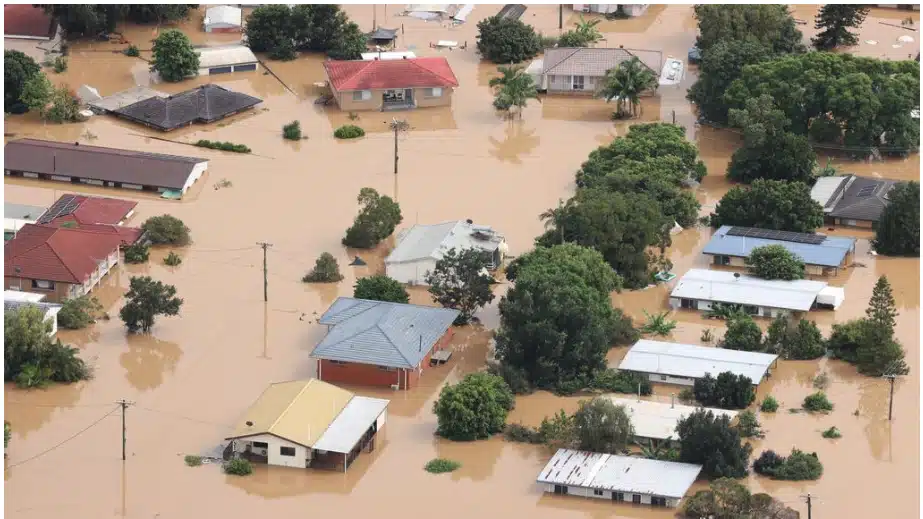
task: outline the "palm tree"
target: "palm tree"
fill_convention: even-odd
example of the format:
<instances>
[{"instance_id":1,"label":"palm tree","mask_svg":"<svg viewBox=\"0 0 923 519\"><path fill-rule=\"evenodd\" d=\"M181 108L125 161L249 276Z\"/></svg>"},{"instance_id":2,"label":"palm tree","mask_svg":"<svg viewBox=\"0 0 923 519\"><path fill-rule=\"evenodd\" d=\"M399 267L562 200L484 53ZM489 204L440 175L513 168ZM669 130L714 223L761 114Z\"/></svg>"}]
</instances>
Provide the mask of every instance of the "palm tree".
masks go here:
<instances>
[{"instance_id":1,"label":"palm tree","mask_svg":"<svg viewBox=\"0 0 923 519\"><path fill-rule=\"evenodd\" d=\"M609 102L615 99L617 104L616 116L621 117L625 115L624 105L628 104L629 108L628 114L634 117L640 104L640 95L646 91L657 87L657 78L654 72L640 61L636 55L629 60L621 62L616 68L608 70L604 76L602 88L598 91L597 96L605 99Z\"/></svg>"},{"instance_id":2,"label":"palm tree","mask_svg":"<svg viewBox=\"0 0 923 519\"><path fill-rule=\"evenodd\" d=\"M516 80L520 76L524 73L523 67L510 64L509 66L499 66L497 70L501 73L501 76L493 78L489 80L489 86L493 88L501 87Z\"/></svg>"},{"instance_id":3,"label":"palm tree","mask_svg":"<svg viewBox=\"0 0 923 519\"><path fill-rule=\"evenodd\" d=\"M581 14L580 19L575 25L575 32L581 36L587 43L587 45L595 43L602 39L602 35L597 27L601 22L600 18L587 21Z\"/></svg>"},{"instance_id":4,"label":"palm tree","mask_svg":"<svg viewBox=\"0 0 923 519\"><path fill-rule=\"evenodd\" d=\"M533 78L525 72L523 67L511 65L497 67L502 76L490 79L489 85L496 90L494 103L495 108L506 111L511 114L513 107L519 107L519 116L522 117L522 110L527 104L529 99L538 99L538 93Z\"/></svg>"},{"instance_id":5,"label":"palm tree","mask_svg":"<svg viewBox=\"0 0 923 519\"><path fill-rule=\"evenodd\" d=\"M635 442L641 447L640 455L645 458L666 461L675 461L679 458L675 448L672 447L669 438L663 441L659 441L652 439L648 439L647 443L639 442Z\"/></svg>"},{"instance_id":6,"label":"palm tree","mask_svg":"<svg viewBox=\"0 0 923 519\"><path fill-rule=\"evenodd\" d=\"M565 243L564 236L563 220L564 212L564 203L563 199L559 199L559 203L557 208L552 208L545 211L539 215L540 221L544 222L544 227L546 231L556 229L560 231L561 239L561 244Z\"/></svg>"}]
</instances>

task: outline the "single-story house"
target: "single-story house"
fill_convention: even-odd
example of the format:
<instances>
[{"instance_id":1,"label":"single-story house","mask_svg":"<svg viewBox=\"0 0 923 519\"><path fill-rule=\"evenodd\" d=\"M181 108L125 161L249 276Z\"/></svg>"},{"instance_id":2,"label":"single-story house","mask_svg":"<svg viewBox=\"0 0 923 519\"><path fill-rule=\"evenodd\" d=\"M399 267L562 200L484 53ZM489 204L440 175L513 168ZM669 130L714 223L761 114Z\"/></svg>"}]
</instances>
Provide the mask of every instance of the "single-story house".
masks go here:
<instances>
[{"instance_id":1,"label":"single-story house","mask_svg":"<svg viewBox=\"0 0 923 519\"><path fill-rule=\"evenodd\" d=\"M60 45L62 41L60 27L56 20L41 7L30 4L5 4L4 9L4 50L20 51L33 59L38 63L42 63L48 54L54 52L60 52Z\"/></svg>"},{"instance_id":2,"label":"single-story house","mask_svg":"<svg viewBox=\"0 0 923 519\"><path fill-rule=\"evenodd\" d=\"M89 293L119 261L119 251L123 241L122 236L116 233L109 233L92 230L29 224L18 231L15 237L5 243L4 254L5 289L44 294L49 302L59 302Z\"/></svg>"},{"instance_id":3,"label":"single-story house","mask_svg":"<svg viewBox=\"0 0 923 519\"><path fill-rule=\"evenodd\" d=\"M85 229L118 234L123 237L123 245L132 245L142 238L143 232L140 228L123 226L134 213L137 202L104 197L64 194L38 219L37 224L59 227L68 227Z\"/></svg>"},{"instance_id":4,"label":"single-story house","mask_svg":"<svg viewBox=\"0 0 923 519\"><path fill-rule=\"evenodd\" d=\"M648 8L650 4L572 4L572 9L576 12L606 14L614 14L621 8L622 12L629 16L634 17L642 15Z\"/></svg>"},{"instance_id":5,"label":"single-story house","mask_svg":"<svg viewBox=\"0 0 923 519\"><path fill-rule=\"evenodd\" d=\"M319 319L319 324L327 326L327 335L313 350L311 357L317 360L317 379L350 384L391 387L396 390L409 389L415 386L434 353L447 349L453 333L452 325L460 311L450 309L339 297Z\"/></svg>"},{"instance_id":6,"label":"single-story house","mask_svg":"<svg viewBox=\"0 0 923 519\"><path fill-rule=\"evenodd\" d=\"M543 59L534 61L527 69L527 73L532 75L538 89L550 93L565 93L594 95L602 86L606 72L619 66L622 62L630 60L635 54L621 48L574 48L561 47L545 49ZM646 68L651 69L647 64L642 64ZM660 74L652 70L656 76Z\"/></svg>"},{"instance_id":7,"label":"single-story house","mask_svg":"<svg viewBox=\"0 0 923 519\"><path fill-rule=\"evenodd\" d=\"M854 175L823 177L817 180L811 191L811 197L824 208L824 217L826 225L839 225L851 227L871 228L878 222L885 207L889 203L888 194L897 182L893 180L858 177Z\"/></svg>"},{"instance_id":8,"label":"single-story house","mask_svg":"<svg viewBox=\"0 0 923 519\"><path fill-rule=\"evenodd\" d=\"M368 61L381 60L392 60L416 58L416 54L411 51L380 51L378 52L374 52L362 53L361 56L362 60Z\"/></svg>"},{"instance_id":9,"label":"single-story house","mask_svg":"<svg viewBox=\"0 0 923 519\"><path fill-rule=\"evenodd\" d=\"M327 82L340 109L349 111L376 110L380 111L451 105L453 91L458 85L458 81L445 57L422 57L391 60L324 61L324 66Z\"/></svg>"},{"instance_id":10,"label":"single-story house","mask_svg":"<svg viewBox=\"0 0 923 519\"><path fill-rule=\"evenodd\" d=\"M537 481L545 492L563 495L573 495L622 502L676 508L698 476L702 469L701 465L654 460L635 456L625 456L564 449L559 449L540 472Z\"/></svg>"},{"instance_id":11,"label":"single-story house","mask_svg":"<svg viewBox=\"0 0 923 519\"><path fill-rule=\"evenodd\" d=\"M45 321L50 327L48 335L53 337L58 329L57 316L63 305L44 302L45 296L46 295L12 290L4 290L4 308L7 313L29 305L38 307L44 314Z\"/></svg>"},{"instance_id":12,"label":"single-story house","mask_svg":"<svg viewBox=\"0 0 923 519\"><path fill-rule=\"evenodd\" d=\"M671 293L669 303L672 308L710 310L713 303L741 305L744 311L751 315L771 318L797 313L807 312L816 306L838 308L845 297L845 289L838 287L830 287L826 282L807 280L784 281L780 280L767 280L756 277L732 272L697 269L692 269L679 279Z\"/></svg>"},{"instance_id":13,"label":"single-story house","mask_svg":"<svg viewBox=\"0 0 923 519\"><path fill-rule=\"evenodd\" d=\"M755 385L759 385L777 359L777 355L770 354L641 339L632 346L618 366L619 370L634 372L647 376L651 382L688 386L693 386L696 379L704 378L707 373L716 378L720 373L729 371L734 374L748 377Z\"/></svg>"},{"instance_id":14,"label":"single-story house","mask_svg":"<svg viewBox=\"0 0 923 519\"><path fill-rule=\"evenodd\" d=\"M208 160L194 157L170 155L87 145L34 139L20 139L6 143L4 150L4 161L5 175L127 189L161 192L174 191L184 194L207 170Z\"/></svg>"},{"instance_id":15,"label":"single-story house","mask_svg":"<svg viewBox=\"0 0 923 519\"><path fill-rule=\"evenodd\" d=\"M346 471L361 451L373 452L376 435L386 423L388 400L355 395L348 391L316 379L271 384L242 417L229 437L230 443L225 452L226 456L241 456L250 460L280 466L299 468L320 468Z\"/></svg>"},{"instance_id":16,"label":"single-story house","mask_svg":"<svg viewBox=\"0 0 923 519\"><path fill-rule=\"evenodd\" d=\"M35 224L39 219L47 210L47 208L27 205L17 204L6 202L4 204L4 235L5 241L12 239L16 232L26 224Z\"/></svg>"},{"instance_id":17,"label":"single-story house","mask_svg":"<svg viewBox=\"0 0 923 519\"><path fill-rule=\"evenodd\" d=\"M721 226L703 250L703 254L712 256L714 265L746 267L745 260L755 248L770 245L779 245L784 247L790 252L804 261L806 273L812 275L836 275L840 269L849 265L855 254L856 238L830 236L819 234L798 233L742 227Z\"/></svg>"},{"instance_id":18,"label":"single-story house","mask_svg":"<svg viewBox=\"0 0 923 519\"><path fill-rule=\"evenodd\" d=\"M616 405L625 407L634 429L634 436L636 440L675 441L677 437L675 430L677 425L681 420L701 407L696 407L677 404L675 402L667 403L648 400L633 399L610 396L609 399ZM718 416L726 416L732 421L736 419L738 411L710 408L704 408Z\"/></svg>"},{"instance_id":19,"label":"single-story house","mask_svg":"<svg viewBox=\"0 0 923 519\"><path fill-rule=\"evenodd\" d=\"M257 71L259 60L248 47L241 45L224 45L226 46L206 47L195 48L199 58L198 75L211 75L235 72Z\"/></svg>"},{"instance_id":20,"label":"single-story house","mask_svg":"<svg viewBox=\"0 0 923 519\"><path fill-rule=\"evenodd\" d=\"M135 103L156 97L163 98L169 97L168 93L155 90L145 86L137 86L132 88L117 92L108 96L101 96L98 90L88 85L82 85L77 92L78 97L82 103L86 104L92 111L98 114L104 114L111 113L117 110Z\"/></svg>"},{"instance_id":21,"label":"single-story house","mask_svg":"<svg viewBox=\"0 0 923 519\"><path fill-rule=\"evenodd\" d=\"M425 284L425 274L435 269L436 262L450 249L476 248L489 253L491 258L487 270L494 270L501 265L508 249L505 238L496 231L487 226L474 225L470 220L460 220L431 225L415 225L398 233L395 249L385 259L386 275L403 283L418 285Z\"/></svg>"},{"instance_id":22,"label":"single-story house","mask_svg":"<svg viewBox=\"0 0 923 519\"><path fill-rule=\"evenodd\" d=\"M225 5L219 5L207 9L203 22L204 31L208 33L230 33L241 32L243 24L243 17L241 8Z\"/></svg>"},{"instance_id":23,"label":"single-story house","mask_svg":"<svg viewBox=\"0 0 923 519\"><path fill-rule=\"evenodd\" d=\"M165 98L153 97L112 111L116 116L162 131L169 131L196 123L211 123L247 110L262 102L259 98L236 92L214 84L206 84Z\"/></svg>"}]
</instances>

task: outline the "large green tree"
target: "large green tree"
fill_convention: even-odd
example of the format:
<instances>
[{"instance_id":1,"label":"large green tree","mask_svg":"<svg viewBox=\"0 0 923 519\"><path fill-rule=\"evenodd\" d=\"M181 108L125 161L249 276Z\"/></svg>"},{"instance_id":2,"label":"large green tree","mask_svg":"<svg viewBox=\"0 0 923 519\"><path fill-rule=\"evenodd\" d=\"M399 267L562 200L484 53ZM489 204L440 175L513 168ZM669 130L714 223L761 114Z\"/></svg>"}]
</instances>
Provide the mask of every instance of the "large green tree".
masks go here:
<instances>
[{"instance_id":1,"label":"large green tree","mask_svg":"<svg viewBox=\"0 0 923 519\"><path fill-rule=\"evenodd\" d=\"M373 300L400 303L409 303L409 295L404 287L400 282L385 275L374 275L368 277L360 278L355 284L353 297L360 299Z\"/></svg>"},{"instance_id":2,"label":"large green tree","mask_svg":"<svg viewBox=\"0 0 923 519\"><path fill-rule=\"evenodd\" d=\"M433 406L433 411L437 418L437 434L445 438L456 441L470 441L487 438L503 430L508 412L513 409L514 399L512 392L502 378L485 372L467 374L463 380L454 385L447 385L443 387L438 398Z\"/></svg>"},{"instance_id":3,"label":"large green tree","mask_svg":"<svg viewBox=\"0 0 923 519\"><path fill-rule=\"evenodd\" d=\"M36 76L41 75L41 70L38 64L30 57L20 51L10 50L4 50L4 100L5 112L10 112L16 104L23 103L22 96L25 85ZM25 112L23 108L19 113Z\"/></svg>"},{"instance_id":4,"label":"large green tree","mask_svg":"<svg viewBox=\"0 0 923 519\"><path fill-rule=\"evenodd\" d=\"M689 90L687 98L695 104L700 119L721 125L728 123L728 106L724 98L726 91L739 76L745 66L769 60L775 55L770 47L759 42L730 40L717 42L705 53L699 66L698 79Z\"/></svg>"},{"instance_id":5,"label":"large green tree","mask_svg":"<svg viewBox=\"0 0 923 519\"><path fill-rule=\"evenodd\" d=\"M493 279L486 270L490 262L490 253L479 249L471 248L456 249L456 247L444 252L442 257L436 261L434 270L425 274L425 282L430 286L429 291L434 301L447 308L459 310L461 314L456 318L455 325L468 324L476 311L492 301L495 297L491 289Z\"/></svg>"},{"instance_id":6,"label":"large green tree","mask_svg":"<svg viewBox=\"0 0 923 519\"><path fill-rule=\"evenodd\" d=\"M748 351L754 352L762 350L762 331L752 318L748 315L744 314L735 315L735 316L727 321L727 330L720 344L720 347L733 350Z\"/></svg>"},{"instance_id":7,"label":"large green tree","mask_svg":"<svg viewBox=\"0 0 923 519\"><path fill-rule=\"evenodd\" d=\"M842 46L852 46L858 43L858 36L851 32L849 28L858 28L863 22L869 11L868 7L863 5L827 4L820 9L815 19L815 27L819 32L812 40L812 44L819 50L828 50Z\"/></svg>"},{"instance_id":8,"label":"large green tree","mask_svg":"<svg viewBox=\"0 0 923 519\"><path fill-rule=\"evenodd\" d=\"M797 29L795 21L786 5L755 4L702 4L694 6L694 16L698 23L699 34L695 45L706 55L713 46L722 42L732 42L736 44L747 42L757 42L767 46L777 53L803 52L802 35Z\"/></svg>"},{"instance_id":9,"label":"large green tree","mask_svg":"<svg viewBox=\"0 0 923 519\"><path fill-rule=\"evenodd\" d=\"M505 18L497 15L478 22L477 26L478 30L477 49L483 58L498 64L516 64L532 58L542 51L540 37L534 30L532 26L528 25L517 19Z\"/></svg>"},{"instance_id":10,"label":"large green tree","mask_svg":"<svg viewBox=\"0 0 923 519\"><path fill-rule=\"evenodd\" d=\"M810 197L810 188L802 182L792 182L757 179L748 187L735 186L729 190L719 202L711 216L711 225L717 227L724 225L740 226L805 233L812 233L823 224L823 208Z\"/></svg>"},{"instance_id":11,"label":"large green tree","mask_svg":"<svg viewBox=\"0 0 923 519\"><path fill-rule=\"evenodd\" d=\"M608 102L616 100L616 111L613 117L618 118L638 115L641 104L640 95L645 92L656 89L658 85L657 75L636 56L632 56L629 60L622 61L614 68L607 70L601 82L601 86L596 95Z\"/></svg>"},{"instance_id":12,"label":"large green tree","mask_svg":"<svg viewBox=\"0 0 923 519\"><path fill-rule=\"evenodd\" d=\"M895 256L920 256L920 186L919 182L909 182L896 184L888 193L888 204L883 211L880 219L876 226L876 234L873 244L877 253Z\"/></svg>"},{"instance_id":13,"label":"large green tree","mask_svg":"<svg viewBox=\"0 0 923 519\"><path fill-rule=\"evenodd\" d=\"M195 52L189 39L185 34L178 30L165 30L155 39L153 45L153 59L151 63L151 69L157 71L161 78L169 82L179 82L187 77L196 75L199 67L199 55Z\"/></svg>"},{"instance_id":14,"label":"large green tree","mask_svg":"<svg viewBox=\"0 0 923 519\"><path fill-rule=\"evenodd\" d=\"M291 7L284 5L274 4L257 7L248 17L245 29L248 44L252 50L259 52L268 52L271 59L289 60L295 58L295 50L326 52L331 59L346 60L359 59L362 52L366 50L367 37L360 29L358 25L350 21L347 15L335 4L302 4Z\"/></svg>"},{"instance_id":15,"label":"large green tree","mask_svg":"<svg viewBox=\"0 0 923 519\"><path fill-rule=\"evenodd\" d=\"M688 519L708 518L715 519L798 519L799 513L766 493L753 494L742 484L729 478L721 478L711 482L708 490L700 490L683 502L683 515Z\"/></svg>"},{"instance_id":16,"label":"large green tree","mask_svg":"<svg viewBox=\"0 0 923 519\"><path fill-rule=\"evenodd\" d=\"M716 407L724 409L745 409L755 400L755 393L752 380L744 375L736 375L727 371L720 373L715 379L709 372L703 377L695 380L693 391L696 400L701 404L707 407Z\"/></svg>"},{"instance_id":17,"label":"large green tree","mask_svg":"<svg viewBox=\"0 0 923 519\"><path fill-rule=\"evenodd\" d=\"M157 315L173 316L178 315L184 300L176 297L176 288L172 285L167 285L148 276L139 277L134 275L130 280L129 290L125 295L126 301L120 312L120 316L130 332L138 332L147 333L153 326Z\"/></svg>"},{"instance_id":18,"label":"large green tree","mask_svg":"<svg viewBox=\"0 0 923 519\"><path fill-rule=\"evenodd\" d=\"M391 235L396 227L403 219L399 205L389 196L382 196L374 188L362 188L357 198L360 209L359 213L356 217L352 226L348 228L342 242L344 246L365 249L375 247L385 238Z\"/></svg>"},{"instance_id":19,"label":"large green tree","mask_svg":"<svg viewBox=\"0 0 923 519\"><path fill-rule=\"evenodd\" d=\"M812 360L824 356L827 350L827 344L816 324L803 318L795 324L786 317L780 316L773 320L767 332L764 342L764 350L790 360Z\"/></svg>"},{"instance_id":20,"label":"large green tree","mask_svg":"<svg viewBox=\"0 0 923 519\"><path fill-rule=\"evenodd\" d=\"M881 276L876 282L866 312L866 318L874 325L882 328L888 337L892 337L898 314L891 286L886 276Z\"/></svg>"},{"instance_id":21,"label":"large green tree","mask_svg":"<svg viewBox=\"0 0 923 519\"><path fill-rule=\"evenodd\" d=\"M743 444L736 428L732 427L727 416L716 416L712 411L699 408L678 422L676 429L680 446L679 461L703 465L703 475L709 478L719 478L723 477L742 478L748 474L749 457L753 449L749 443Z\"/></svg>"},{"instance_id":22,"label":"large green tree","mask_svg":"<svg viewBox=\"0 0 923 519\"><path fill-rule=\"evenodd\" d=\"M49 334L52 324L45 319L45 313L36 306L30 305L4 312L4 381L16 381L19 386L28 388L45 386L48 382L70 383L87 379L91 376L90 369L77 354L79 350L63 344L58 340L52 340Z\"/></svg>"},{"instance_id":23,"label":"large green tree","mask_svg":"<svg viewBox=\"0 0 923 519\"><path fill-rule=\"evenodd\" d=\"M292 17L293 9L286 5L280 4L272 4L255 8L247 18L247 22L244 29L247 44L254 52L271 52L287 43L291 45L293 40ZM297 6L298 12L302 13L307 6Z\"/></svg>"},{"instance_id":24,"label":"large green tree","mask_svg":"<svg viewBox=\"0 0 923 519\"><path fill-rule=\"evenodd\" d=\"M803 260L782 245L773 244L757 247L751 250L750 254L745 260L750 272L758 277L769 280L783 280L790 281L804 278L805 268Z\"/></svg>"},{"instance_id":25,"label":"large green tree","mask_svg":"<svg viewBox=\"0 0 923 519\"><path fill-rule=\"evenodd\" d=\"M24 84L21 95L21 101L31 110L43 113L46 108L52 100L54 93L54 88L45 74L40 72L34 76Z\"/></svg>"},{"instance_id":26,"label":"large green tree","mask_svg":"<svg viewBox=\"0 0 923 519\"><path fill-rule=\"evenodd\" d=\"M190 10L196 8L193 4L61 4L49 5L40 5L57 19L68 38L72 39L78 36L95 36L102 32L114 30L118 22L125 20L137 23L163 23L176 21L188 17Z\"/></svg>"},{"instance_id":27,"label":"large green tree","mask_svg":"<svg viewBox=\"0 0 923 519\"><path fill-rule=\"evenodd\" d=\"M622 454L626 449L634 436L635 431L625 406L616 405L607 397L597 397L590 400L581 401L573 419L573 425L578 449L594 452L613 454Z\"/></svg>"},{"instance_id":28,"label":"large green tree","mask_svg":"<svg viewBox=\"0 0 923 519\"><path fill-rule=\"evenodd\" d=\"M153 216L147 219L142 225L145 236L151 243L160 245L163 244L178 245L179 246L186 245L191 241L190 230L180 219L168 214L157 216Z\"/></svg>"}]
</instances>

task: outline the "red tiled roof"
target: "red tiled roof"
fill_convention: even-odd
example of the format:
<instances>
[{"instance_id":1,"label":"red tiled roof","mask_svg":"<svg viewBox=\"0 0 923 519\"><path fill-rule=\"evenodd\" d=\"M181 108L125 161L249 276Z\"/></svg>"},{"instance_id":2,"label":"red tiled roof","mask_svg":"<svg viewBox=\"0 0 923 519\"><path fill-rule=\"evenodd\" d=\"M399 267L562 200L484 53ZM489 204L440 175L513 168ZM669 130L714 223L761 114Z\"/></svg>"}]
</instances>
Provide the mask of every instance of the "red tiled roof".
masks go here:
<instances>
[{"instance_id":1,"label":"red tiled roof","mask_svg":"<svg viewBox=\"0 0 923 519\"><path fill-rule=\"evenodd\" d=\"M4 36L25 36L45 38L49 39L53 37L56 28L53 23L52 17L44 12L42 8L35 7L29 4L21 4L17 5L4 5Z\"/></svg>"},{"instance_id":2,"label":"red tiled roof","mask_svg":"<svg viewBox=\"0 0 923 519\"><path fill-rule=\"evenodd\" d=\"M52 206L47 214L51 219L42 218L38 223L53 223L59 220L71 220L81 225L88 224L108 224L117 225L137 206L137 202L112 198L66 194L60 197ZM54 209L65 206L77 206L62 213Z\"/></svg>"},{"instance_id":3,"label":"red tiled roof","mask_svg":"<svg viewBox=\"0 0 923 519\"><path fill-rule=\"evenodd\" d=\"M324 66L331 84L336 91L345 91L403 88L436 87L458 87L458 80L444 57L423 57L417 58L393 60L349 61L325 61Z\"/></svg>"},{"instance_id":4,"label":"red tiled roof","mask_svg":"<svg viewBox=\"0 0 923 519\"><path fill-rule=\"evenodd\" d=\"M65 217L64 219L58 219L46 225L51 227L77 229L119 236L123 245L133 245L139 240L144 231L136 227L130 227L107 224L85 224L81 223L73 227L65 225L69 223L74 223L74 219Z\"/></svg>"},{"instance_id":5,"label":"red tiled roof","mask_svg":"<svg viewBox=\"0 0 923 519\"><path fill-rule=\"evenodd\" d=\"M21 228L14 238L5 243L5 277L37 279L76 284L82 284L97 268L97 261L107 258L110 254L118 249L122 241L122 236L116 232L100 232L92 230L65 228L28 224Z\"/></svg>"}]
</instances>

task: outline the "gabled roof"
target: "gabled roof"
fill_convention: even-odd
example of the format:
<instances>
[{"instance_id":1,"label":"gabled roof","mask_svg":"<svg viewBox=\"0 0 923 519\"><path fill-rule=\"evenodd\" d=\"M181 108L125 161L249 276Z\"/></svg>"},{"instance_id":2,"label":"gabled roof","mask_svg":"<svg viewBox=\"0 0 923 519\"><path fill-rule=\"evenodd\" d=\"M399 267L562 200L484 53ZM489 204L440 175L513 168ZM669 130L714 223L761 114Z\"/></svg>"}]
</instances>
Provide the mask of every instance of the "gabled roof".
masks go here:
<instances>
[{"instance_id":1,"label":"gabled roof","mask_svg":"<svg viewBox=\"0 0 923 519\"><path fill-rule=\"evenodd\" d=\"M199 55L199 69L244 64L257 63L258 59L248 47L241 45L223 45L225 46L205 47L196 48L195 50Z\"/></svg>"},{"instance_id":2,"label":"gabled roof","mask_svg":"<svg viewBox=\"0 0 923 519\"><path fill-rule=\"evenodd\" d=\"M635 55L625 49L617 48L568 48L551 48L545 50L543 60L543 74L550 75L577 75L597 77L604 76L608 70L615 68L624 61L629 60ZM645 67L649 68L645 63Z\"/></svg>"},{"instance_id":3,"label":"gabled roof","mask_svg":"<svg viewBox=\"0 0 923 519\"><path fill-rule=\"evenodd\" d=\"M214 84L206 84L166 98L152 97L124 107L113 110L115 114L131 120L152 126L163 131L167 131L196 122L207 123L216 121L258 104L263 100L241 93L235 92Z\"/></svg>"},{"instance_id":4,"label":"gabled roof","mask_svg":"<svg viewBox=\"0 0 923 519\"><path fill-rule=\"evenodd\" d=\"M816 265L828 267L839 267L848 253L854 250L856 239L847 237L824 236L823 242L817 244L805 243L748 236L735 236L727 233L734 227L728 226L721 226L713 236L703 250L703 254L739 257L748 257L754 248L769 245L780 245L793 254L799 257L808 265Z\"/></svg>"},{"instance_id":5,"label":"gabled roof","mask_svg":"<svg viewBox=\"0 0 923 519\"><path fill-rule=\"evenodd\" d=\"M437 260L442 258L445 252L452 248L477 248L491 252L498 248L504 239L489 227L470 224L463 220L430 225L416 225L399 233L397 245L385 260L386 264L409 262L432 258Z\"/></svg>"},{"instance_id":6,"label":"gabled roof","mask_svg":"<svg viewBox=\"0 0 923 519\"><path fill-rule=\"evenodd\" d=\"M356 61L324 61L324 67L331 84L336 91L371 90L401 88L450 87L458 87L458 81L447 60L442 57L423 57L396 60Z\"/></svg>"},{"instance_id":7,"label":"gabled roof","mask_svg":"<svg viewBox=\"0 0 923 519\"><path fill-rule=\"evenodd\" d=\"M824 282L807 280L784 281L780 280L768 280L732 272L701 269L691 269L679 279L671 294L671 298L677 298L801 311L807 311L811 309L819 293L828 285Z\"/></svg>"},{"instance_id":8,"label":"gabled roof","mask_svg":"<svg viewBox=\"0 0 923 519\"><path fill-rule=\"evenodd\" d=\"M69 194L65 194L60 197L45 213L36 223L43 224L48 224L57 220L72 221L78 224L104 224L117 225L137 207L137 202L112 198Z\"/></svg>"},{"instance_id":9,"label":"gabled roof","mask_svg":"<svg viewBox=\"0 0 923 519\"><path fill-rule=\"evenodd\" d=\"M52 16L44 12L43 8L28 4L6 4L4 8L4 37L26 37L48 39L54 38L57 26Z\"/></svg>"},{"instance_id":10,"label":"gabled roof","mask_svg":"<svg viewBox=\"0 0 923 519\"><path fill-rule=\"evenodd\" d=\"M777 355L667 342L642 339L635 343L629 350L619 365L619 370L667 375L691 378L702 378L707 374L717 377L721 373L728 371L736 375L745 375L755 384L759 384L772 364L777 359Z\"/></svg>"},{"instance_id":11,"label":"gabled roof","mask_svg":"<svg viewBox=\"0 0 923 519\"><path fill-rule=\"evenodd\" d=\"M220 23L239 26L242 24L242 10L239 8L226 5L219 5L207 9L204 24L207 25Z\"/></svg>"},{"instance_id":12,"label":"gabled roof","mask_svg":"<svg viewBox=\"0 0 923 519\"><path fill-rule=\"evenodd\" d=\"M821 205L824 209L825 213L829 212L844 189L846 184L854 177L850 176L831 176L818 178L811 190L810 196L815 201Z\"/></svg>"},{"instance_id":13,"label":"gabled roof","mask_svg":"<svg viewBox=\"0 0 923 519\"><path fill-rule=\"evenodd\" d=\"M315 358L398 368L415 369L449 328L460 312L450 309L341 297L318 319L320 324L332 326L325 338L316 346L311 355Z\"/></svg>"},{"instance_id":14,"label":"gabled roof","mask_svg":"<svg viewBox=\"0 0 923 519\"><path fill-rule=\"evenodd\" d=\"M21 228L14 238L6 242L4 251L5 273L7 277L45 280L75 284L82 284L97 268L99 261L106 260L109 255L117 250L122 242L122 236L118 233L108 233L82 229L60 228L31 224L27 224Z\"/></svg>"},{"instance_id":15,"label":"gabled roof","mask_svg":"<svg viewBox=\"0 0 923 519\"><path fill-rule=\"evenodd\" d=\"M868 178L864 177L853 177L847 185L842 197L827 214L833 217L847 219L877 222L880 218L883 211L888 202L887 194L897 182L893 180Z\"/></svg>"}]
</instances>

